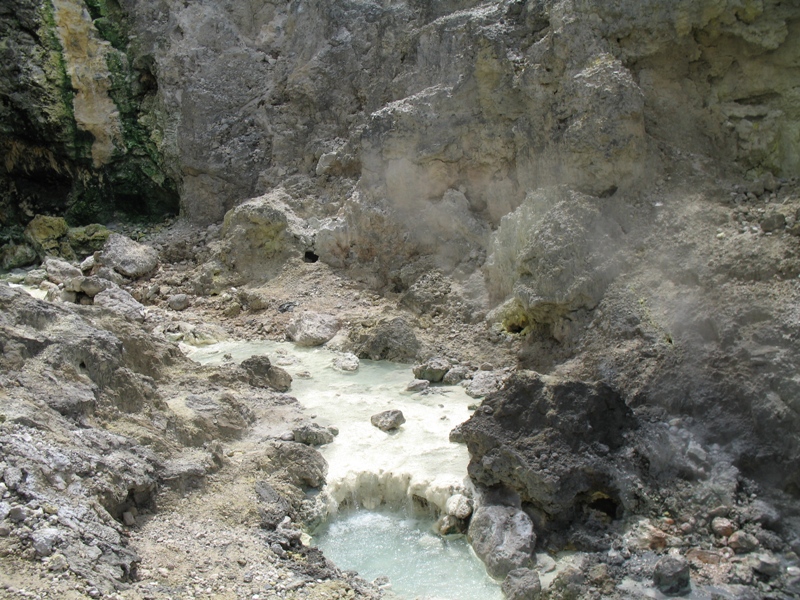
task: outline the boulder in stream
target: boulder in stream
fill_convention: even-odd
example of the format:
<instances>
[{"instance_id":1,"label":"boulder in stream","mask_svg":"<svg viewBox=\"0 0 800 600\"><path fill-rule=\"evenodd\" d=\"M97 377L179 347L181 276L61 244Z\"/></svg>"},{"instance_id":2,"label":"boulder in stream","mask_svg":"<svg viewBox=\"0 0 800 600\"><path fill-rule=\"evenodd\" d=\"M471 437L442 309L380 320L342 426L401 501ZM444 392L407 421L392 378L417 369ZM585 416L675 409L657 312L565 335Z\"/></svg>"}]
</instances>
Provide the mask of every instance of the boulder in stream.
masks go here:
<instances>
[{"instance_id":1,"label":"boulder in stream","mask_svg":"<svg viewBox=\"0 0 800 600\"><path fill-rule=\"evenodd\" d=\"M370 420L372 425L386 432L398 429L406 421L403 414L400 410L392 409L373 415Z\"/></svg>"},{"instance_id":2,"label":"boulder in stream","mask_svg":"<svg viewBox=\"0 0 800 600\"><path fill-rule=\"evenodd\" d=\"M327 342L335 336L340 327L340 323L338 319L332 315L310 312L303 312L295 317L290 323L287 328L287 332L289 336L297 345L309 347L319 346Z\"/></svg>"},{"instance_id":3,"label":"boulder in stream","mask_svg":"<svg viewBox=\"0 0 800 600\"><path fill-rule=\"evenodd\" d=\"M297 442L313 446L318 446L330 443L334 441L334 435L330 430L315 423L305 423L293 429L293 439Z\"/></svg>"},{"instance_id":4,"label":"boulder in stream","mask_svg":"<svg viewBox=\"0 0 800 600\"><path fill-rule=\"evenodd\" d=\"M505 577L514 569L531 567L534 562L534 551L536 540L533 524L529 516L519 508L508 506L491 505L479 507L474 513L469 525L468 536L471 544L476 554L485 564L488 573L493 577L500 579Z\"/></svg>"}]
</instances>

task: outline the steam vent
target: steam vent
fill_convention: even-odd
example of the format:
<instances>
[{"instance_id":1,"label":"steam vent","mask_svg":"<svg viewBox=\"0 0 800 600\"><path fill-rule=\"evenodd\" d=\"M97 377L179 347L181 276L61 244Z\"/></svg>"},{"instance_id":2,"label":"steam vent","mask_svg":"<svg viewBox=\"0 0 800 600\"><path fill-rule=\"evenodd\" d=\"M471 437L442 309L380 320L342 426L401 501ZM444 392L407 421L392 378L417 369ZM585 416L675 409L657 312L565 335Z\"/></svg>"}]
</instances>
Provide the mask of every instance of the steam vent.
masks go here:
<instances>
[{"instance_id":1,"label":"steam vent","mask_svg":"<svg viewBox=\"0 0 800 600\"><path fill-rule=\"evenodd\" d=\"M789 0L1 0L0 5L0 600L667 600L792 600L800 598L800 2Z\"/></svg>"}]
</instances>

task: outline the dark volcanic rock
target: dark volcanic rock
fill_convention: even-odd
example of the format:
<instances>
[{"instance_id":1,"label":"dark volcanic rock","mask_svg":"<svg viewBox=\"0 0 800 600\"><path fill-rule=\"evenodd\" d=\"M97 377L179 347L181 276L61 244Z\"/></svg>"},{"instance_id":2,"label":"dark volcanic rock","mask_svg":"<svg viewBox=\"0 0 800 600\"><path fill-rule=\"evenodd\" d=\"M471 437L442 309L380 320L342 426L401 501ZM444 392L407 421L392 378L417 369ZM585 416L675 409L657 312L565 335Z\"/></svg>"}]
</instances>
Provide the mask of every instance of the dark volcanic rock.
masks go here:
<instances>
[{"instance_id":1,"label":"dark volcanic rock","mask_svg":"<svg viewBox=\"0 0 800 600\"><path fill-rule=\"evenodd\" d=\"M553 517L561 514L565 516L580 503L590 503L596 497L608 498L609 511L617 501L627 508L630 483L622 483L627 464L617 454L625 442L625 433L637 429L637 419L619 394L604 383L591 384L578 381L554 381L532 372L522 372L510 378L505 388L485 400L482 408L460 427L471 456L469 474L475 482L487 487L501 484L517 492L522 500Z\"/></svg>"},{"instance_id":2,"label":"dark volcanic rock","mask_svg":"<svg viewBox=\"0 0 800 600\"><path fill-rule=\"evenodd\" d=\"M659 590L665 594L670 595L684 595L689 593L691 589L690 580L690 568L688 563L685 559L670 556L666 556L658 561L655 567L653 578L654 583Z\"/></svg>"}]
</instances>

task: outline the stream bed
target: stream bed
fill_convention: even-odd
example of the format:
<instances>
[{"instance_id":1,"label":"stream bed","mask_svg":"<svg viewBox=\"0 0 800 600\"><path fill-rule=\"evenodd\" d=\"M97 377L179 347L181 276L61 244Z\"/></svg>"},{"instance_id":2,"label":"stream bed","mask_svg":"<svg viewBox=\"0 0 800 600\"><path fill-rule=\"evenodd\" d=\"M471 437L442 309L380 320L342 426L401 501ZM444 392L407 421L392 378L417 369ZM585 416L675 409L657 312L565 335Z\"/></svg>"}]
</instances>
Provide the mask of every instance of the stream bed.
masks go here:
<instances>
[{"instance_id":1,"label":"stream bed","mask_svg":"<svg viewBox=\"0 0 800 600\"><path fill-rule=\"evenodd\" d=\"M433 518L414 510L414 506L442 510L451 495L469 492L471 485L466 475L468 455L465 445L449 442L449 431L470 417L469 405L475 403L460 386L432 386L427 394L406 392L406 385L414 378L410 366L382 361L361 360L357 371L349 372L332 367L340 354L319 348L303 348L286 342L223 342L199 348L183 347L192 360L206 364L219 364L227 360L239 362L253 355L267 355L271 362L287 370L293 378L290 394L297 398L307 413L318 425L335 427L340 431L333 442L318 448L330 466L323 494L330 518L315 532L313 540L340 568L358 571L364 578L389 577L389 589L400 597L445 600L494 600L503 598L498 585L489 576L463 537L444 539L433 532ZM389 434L371 425L370 416L389 409L401 409L407 421L398 430Z\"/></svg>"}]
</instances>

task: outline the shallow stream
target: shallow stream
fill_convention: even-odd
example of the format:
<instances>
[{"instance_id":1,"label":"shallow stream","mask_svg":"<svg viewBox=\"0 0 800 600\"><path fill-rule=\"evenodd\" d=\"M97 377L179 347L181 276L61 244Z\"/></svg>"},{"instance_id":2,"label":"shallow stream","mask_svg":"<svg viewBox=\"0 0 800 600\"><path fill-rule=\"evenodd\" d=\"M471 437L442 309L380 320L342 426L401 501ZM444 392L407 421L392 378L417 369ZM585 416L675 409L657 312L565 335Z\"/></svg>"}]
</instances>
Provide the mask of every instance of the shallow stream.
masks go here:
<instances>
[{"instance_id":1,"label":"shallow stream","mask_svg":"<svg viewBox=\"0 0 800 600\"><path fill-rule=\"evenodd\" d=\"M183 348L193 360L206 364L219 364L227 360L241 361L253 355L266 355L293 376L291 393L319 425L337 427L340 432L332 443L318 448L330 465L324 495L330 517L315 535L315 541L341 568L355 570L368 579L388 575L391 590L401 597L450 600L493 600L502 598L498 585L486 575L485 570L464 539L443 539L432 532L433 518L412 515L412 507L422 504L442 510L449 496L467 491L470 486L466 473L468 454L464 445L449 442L449 431L471 415L467 407L474 402L460 386L433 386L428 394L411 393L404 390L413 377L409 365L363 360L355 373L335 369L332 362L342 355L322 349L297 347L290 343L266 342L224 342L200 348ZM397 431L389 434L371 425L370 416L388 409L401 409L407 422Z\"/></svg>"}]
</instances>

